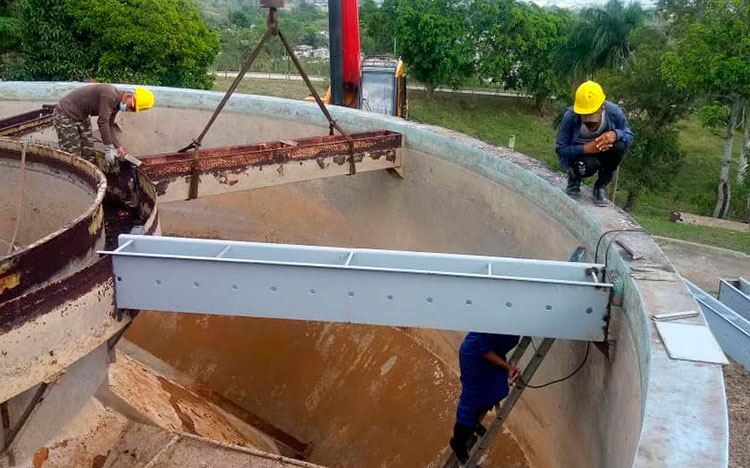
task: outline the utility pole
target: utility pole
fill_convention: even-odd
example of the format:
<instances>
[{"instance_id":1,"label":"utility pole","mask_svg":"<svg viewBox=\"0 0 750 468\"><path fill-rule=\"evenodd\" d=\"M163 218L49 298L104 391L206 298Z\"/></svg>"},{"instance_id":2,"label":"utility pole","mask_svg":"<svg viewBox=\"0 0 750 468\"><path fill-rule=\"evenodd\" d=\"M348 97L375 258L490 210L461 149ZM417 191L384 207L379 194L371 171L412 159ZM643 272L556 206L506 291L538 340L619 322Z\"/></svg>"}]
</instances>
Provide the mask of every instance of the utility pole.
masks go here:
<instances>
[{"instance_id":1,"label":"utility pole","mask_svg":"<svg viewBox=\"0 0 750 468\"><path fill-rule=\"evenodd\" d=\"M332 104L342 106L344 105L343 74L343 49L342 26L342 7L341 0L328 0L329 10L329 43L330 65L330 80Z\"/></svg>"}]
</instances>

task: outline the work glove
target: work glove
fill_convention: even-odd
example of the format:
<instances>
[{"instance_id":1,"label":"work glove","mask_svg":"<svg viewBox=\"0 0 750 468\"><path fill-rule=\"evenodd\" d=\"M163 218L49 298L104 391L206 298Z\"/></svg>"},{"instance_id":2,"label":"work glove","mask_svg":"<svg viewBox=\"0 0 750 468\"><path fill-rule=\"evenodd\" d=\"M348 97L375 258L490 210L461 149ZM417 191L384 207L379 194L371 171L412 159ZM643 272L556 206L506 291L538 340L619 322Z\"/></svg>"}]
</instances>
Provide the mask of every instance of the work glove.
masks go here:
<instances>
[{"instance_id":1,"label":"work glove","mask_svg":"<svg viewBox=\"0 0 750 468\"><path fill-rule=\"evenodd\" d=\"M117 152L115 146L110 144L111 145L106 145L105 150L105 159L108 166L110 167L114 166L115 161L117 156Z\"/></svg>"}]
</instances>

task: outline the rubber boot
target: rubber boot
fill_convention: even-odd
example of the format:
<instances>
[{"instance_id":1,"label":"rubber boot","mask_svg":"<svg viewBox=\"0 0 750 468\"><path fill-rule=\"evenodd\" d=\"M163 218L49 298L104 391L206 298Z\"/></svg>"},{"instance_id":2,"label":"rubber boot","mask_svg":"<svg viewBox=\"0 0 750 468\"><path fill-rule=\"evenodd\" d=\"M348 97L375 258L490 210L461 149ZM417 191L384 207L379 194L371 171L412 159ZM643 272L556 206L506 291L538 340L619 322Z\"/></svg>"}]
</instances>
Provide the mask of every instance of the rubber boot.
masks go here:
<instances>
[{"instance_id":1,"label":"rubber boot","mask_svg":"<svg viewBox=\"0 0 750 468\"><path fill-rule=\"evenodd\" d=\"M450 441L450 446L461 466L467 463L469 456L468 448L470 439L474 434L474 427L464 426L457 423L454 425L453 436Z\"/></svg>"},{"instance_id":2,"label":"rubber boot","mask_svg":"<svg viewBox=\"0 0 750 468\"><path fill-rule=\"evenodd\" d=\"M568 180L566 190L566 194L571 197L578 198L581 192L581 187L580 189L582 179L575 173L573 169L568 169Z\"/></svg>"},{"instance_id":3,"label":"rubber boot","mask_svg":"<svg viewBox=\"0 0 750 468\"><path fill-rule=\"evenodd\" d=\"M608 202L605 192L605 187L597 187L595 186L593 190L593 201L596 206L607 206Z\"/></svg>"}]
</instances>

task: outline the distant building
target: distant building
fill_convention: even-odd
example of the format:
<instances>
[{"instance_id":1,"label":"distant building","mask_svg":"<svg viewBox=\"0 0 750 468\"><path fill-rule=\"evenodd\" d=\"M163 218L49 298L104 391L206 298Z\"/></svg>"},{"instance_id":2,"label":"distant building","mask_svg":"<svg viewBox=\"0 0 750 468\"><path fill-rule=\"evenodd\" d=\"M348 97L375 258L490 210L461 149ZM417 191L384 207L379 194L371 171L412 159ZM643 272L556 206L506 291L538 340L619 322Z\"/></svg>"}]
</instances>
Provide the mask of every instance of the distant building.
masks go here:
<instances>
[{"instance_id":1,"label":"distant building","mask_svg":"<svg viewBox=\"0 0 750 468\"><path fill-rule=\"evenodd\" d=\"M326 47L320 47L311 51L310 56L310 57L314 58L325 59L329 58L330 52L329 54L329 49Z\"/></svg>"},{"instance_id":2,"label":"distant building","mask_svg":"<svg viewBox=\"0 0 750 468\"><path fill-rule=\"evenodd\" d=\"M302 57L311 57L313 51L313 47L308 45L299 45L294 47L294 51L297 56Z\"/></svg>"}]
</instances>

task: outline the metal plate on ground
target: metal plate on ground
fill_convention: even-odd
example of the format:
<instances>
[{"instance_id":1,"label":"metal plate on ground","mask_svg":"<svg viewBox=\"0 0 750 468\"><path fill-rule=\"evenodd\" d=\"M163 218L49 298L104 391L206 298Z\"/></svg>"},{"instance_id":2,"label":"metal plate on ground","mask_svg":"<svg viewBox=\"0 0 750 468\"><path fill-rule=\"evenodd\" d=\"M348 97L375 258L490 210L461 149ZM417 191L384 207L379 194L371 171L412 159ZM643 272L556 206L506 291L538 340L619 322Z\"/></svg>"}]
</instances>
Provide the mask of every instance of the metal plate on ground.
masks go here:
<instances>
[{"instance_id":1,"label":"metal plate on ground","mask_svg":"<svg viewBox=\"0 0 750 468\"><path fill-rule=\"evenodd\" d=\"M721 364L728 364L728 361L721 348L708 327L704 325L697 325L667 322L655 322L655 324L669 355L673 359Z\"/></svg>"},{"instance_id":2,"label":"metal plate on ground","mask_svg":"<svg viewBox=\"0 0 750 468\"><path fill-rule=\"evenodd\" d=\"M750 294L744 292L749 290L747 281L742 278L721 278L720 282L718 300L731 309L735 313L750 321Z\"/></svg>"},{"instance_id":3,"label":"metal plate on ground","mask_svg":"<svg viewBox=\"0 0 750 468\"><path fill-rule=\"evenodd\" d=\"M750 370L750 322L709 294L703 291L695 285L686 280L684 281L698 303L713 334L726 354L743 365L746 369Z\"/></svg>"}]
</instances>

